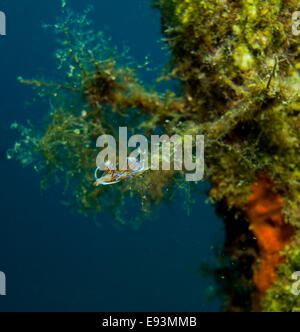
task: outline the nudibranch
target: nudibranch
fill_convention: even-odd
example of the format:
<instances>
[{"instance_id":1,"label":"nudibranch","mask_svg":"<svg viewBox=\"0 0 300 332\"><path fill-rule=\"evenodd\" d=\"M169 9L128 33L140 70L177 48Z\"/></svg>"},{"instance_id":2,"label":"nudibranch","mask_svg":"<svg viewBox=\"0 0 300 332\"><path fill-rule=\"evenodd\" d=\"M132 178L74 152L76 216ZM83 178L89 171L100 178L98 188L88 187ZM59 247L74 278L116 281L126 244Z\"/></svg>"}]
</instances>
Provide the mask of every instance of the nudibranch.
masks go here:
<instances>
[{"instance_id":1,"label":"nudibranch","mask_svg":"<svg viewBox=\"0 0 300 332\"><path fill-rule=\"evenodd\" d=\"M141 161L131 160L128 158L129 169L125 170L115 170L116 168L115 166L114 168L112 163L109 164L107 168L104 172L102 176L103 177L98 178L98 173L100 170L98 166L96 169L95 174L95 178L96 182L93 184L97 187L101 185L109 185L118 183L123 180L130 179L143 173L147 170L147 168L144 160Z\"/></svg>"}]
</instances>

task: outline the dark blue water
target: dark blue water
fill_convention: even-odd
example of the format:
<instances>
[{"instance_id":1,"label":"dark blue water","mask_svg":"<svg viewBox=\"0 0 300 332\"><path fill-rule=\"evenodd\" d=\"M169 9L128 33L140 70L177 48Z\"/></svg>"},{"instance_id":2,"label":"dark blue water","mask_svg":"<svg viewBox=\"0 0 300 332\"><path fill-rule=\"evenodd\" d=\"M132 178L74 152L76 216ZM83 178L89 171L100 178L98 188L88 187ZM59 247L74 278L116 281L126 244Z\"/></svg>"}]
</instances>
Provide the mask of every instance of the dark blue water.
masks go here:
<instances>
[{"instance_id":1,"label":"dark blue water","mask_svg":"<svg viewBox=\"0 0 300 332\"><path fill-rule=\"evenodd\" d=\"M214 285L212 280L202 280L196 272L202 262L214 262L212 246L221 244L223 240L222 222L216 217L212 206L205 204L205 196L198 197L188 217L180 198L172 204L163 206L151 220L144 223L139 230L127 229L119 230L115 228L109 215L100 216L97 221L73 213L61 204L63 198L62 189L59 185L41 194L39 187L40 176L29 168L22 168L17 162L5 160L6 149L12 147L18 135L8 127L15 121L21 123L29 119L41 119L47 111L46 105L41 103L30 107L24 105L33 95L31 88L20 85L16 77L33 78L42 73L51 78L55 70L53 55L56 49L55 35L41 28L43 23L54 23L60 12L60 1L55 0L2 0L0 8L7 15L7 37L0 36L0 175L1 196L0 239L0 270L7 274L7 296L0 296L0 311L214 311L219 310L220 300L208 301L207 295ZM160 17L158 12L150 8L149 0L69 0L70 7L80 12L89 4L95 5L91 16L97 29L106 29L113 39L113 44L130 46L132 55L139 63L143 63L145 56L150 55L153 66L161 66L168 61L168 54L161 50ZM150 84L155 74L144 73L144 80ZM130 212L135 215L136 209Z\"/></svg>"}]
</instances>

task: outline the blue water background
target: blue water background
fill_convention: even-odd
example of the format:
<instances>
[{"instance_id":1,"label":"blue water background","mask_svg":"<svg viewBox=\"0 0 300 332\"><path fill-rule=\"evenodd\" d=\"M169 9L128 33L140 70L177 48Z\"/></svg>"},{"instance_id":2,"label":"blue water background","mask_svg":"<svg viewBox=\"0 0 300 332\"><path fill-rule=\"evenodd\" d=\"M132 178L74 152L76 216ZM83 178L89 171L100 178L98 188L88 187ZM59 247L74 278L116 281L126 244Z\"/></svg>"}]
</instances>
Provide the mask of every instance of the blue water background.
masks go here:
<instances>
[{"instance_id":1,"label":"blue water background","mask_svg":"<svg viewBox=\"0 0 300 332\"><path fill-rule=\"evenodd\" d=\"M214 286L213 281L199 278L197 270L202 262L214 262L213 246L223 244L223 224L215 215L213 207L205 203L206 196L197 197L196 203L192 206L191 215L187 216L181 196L171 204L163 206L151 220L144 223L139 230L128 228L121 230L113 226L113 221L109 215L100 216L96 224L94 220L73 213L60 203L64 198L62 192L63 186L59 185L41 194L39 185L40 175L30 168L22 168L17 162L6 160L6 149L12 147L18 137L16 132L8 129L13 122L24 123L26 119L41 120L47 111L46 105L40 103L30 107L25 107L25 101L30 100L33 95L31 88L18 84L17 77L32 78L42 73L52 78L55 70L54 53L57 47L54 34L41 28L43 23L54 23L60 12L60 0L2 0L0 8L7 15L7 36L0 38L0 185L1 189L0 246L0 270L7 274L7 296L0 297L0 311L219 311L221 299L208 300L206 295L211 294ZM169 61L167 53L161 50L160 13L150 8L148 0L70 0L69 5L76 11L81 12L89 3L95 6L91 15L96 29L105 29L113 39L113 44L130 46L132 55L139 63L143 63L145 56L150 55L153 66L161 66ZM145 83L151 84L154 74L143 72ZM131 208L133 218L137 212L136 208ZM101 198L109 201L110 196Z\"/></svg>"}]
</instances>

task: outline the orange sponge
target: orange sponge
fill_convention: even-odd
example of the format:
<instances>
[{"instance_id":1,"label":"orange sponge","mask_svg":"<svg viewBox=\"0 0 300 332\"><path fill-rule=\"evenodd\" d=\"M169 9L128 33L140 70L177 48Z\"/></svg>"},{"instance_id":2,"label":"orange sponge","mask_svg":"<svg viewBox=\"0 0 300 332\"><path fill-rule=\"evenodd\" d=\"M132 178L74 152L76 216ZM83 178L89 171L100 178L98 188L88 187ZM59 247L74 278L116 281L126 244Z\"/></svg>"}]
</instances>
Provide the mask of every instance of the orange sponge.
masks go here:
<instances>
[{"instance_id":1,"label":"orange sponge","mask_svg":"<svg viewBox=\"0 0 300 332\"><path fill-rule=\"evenodd\" d=\"M250 228L257 239L259 250L259 258L254 267L254 282L259 292L260 300L264 297L266 292L276 280L276 271L278 267L283 261L280 253L288 243L289 244L294 233L294 229L289 225L285 224L283 214L282 216L283 201L282 197L274 191L274 186L267 173L263 172L251 187L253 192L249 199L246 212L250 223Z\"/></svg>"}]
</instances>

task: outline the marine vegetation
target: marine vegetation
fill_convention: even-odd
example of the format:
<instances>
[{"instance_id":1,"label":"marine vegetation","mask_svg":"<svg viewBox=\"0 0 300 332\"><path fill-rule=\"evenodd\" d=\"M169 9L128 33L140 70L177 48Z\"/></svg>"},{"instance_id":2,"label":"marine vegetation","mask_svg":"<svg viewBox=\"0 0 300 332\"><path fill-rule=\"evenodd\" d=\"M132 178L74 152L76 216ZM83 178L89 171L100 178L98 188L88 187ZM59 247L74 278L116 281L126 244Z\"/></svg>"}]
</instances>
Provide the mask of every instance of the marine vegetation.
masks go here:
<instances>
[{"instance_id":1,"label":"marine vegetation","mask_svg":"<svg viewBox=\"0 0 300 332\"><path fill-rule=\"evenodd\" d=\"M34 85L40 97L49 99L48 119L45 130L40 132L33 127L13 126L21 129L22 138L8 156L15 157L24 165L31 164L45 176L43 186L52 178L65 179L67 187L74 195L74 206L83 213L104 211L107 200L102 199L103 195L111 197L109 205L119 223L137 223L124 214L127 201L132 200L140 207L142 216L151 216L151 209L164 200L172 200L179 189L188 190L187 201L197 193L197 186L186 182L180 173L173 170L165 172L150 171L110 186L92 186L96 155L95 140L103 133L113 135L119 126L132 127L132 132L147 135L157 132L173 135L205 135L205 179L211 183L210 200L224 219L227 235L224 251L225 257L214 270L221 290L227 295L224 311L297 311L300 307L300 298L293 294L293 273L300 270L299 242L300 188L300 95L300 38L292 34L292 15L298 8L297 0L159 0L152 4L161 11L162 34L172 54L169 66L157 79L181 82L180 94L170 91L162 93L146 89L137 74L137 66L129 64L126 56L114 49L106 42L102 33L96 34L90 28L86 15L74 16L63 3L64 19L51 27L61 35L61 46L56 55L62 79L59 83L41 80L28 80L20 79L20 83Z\"/></svg>"}]
</instances>

